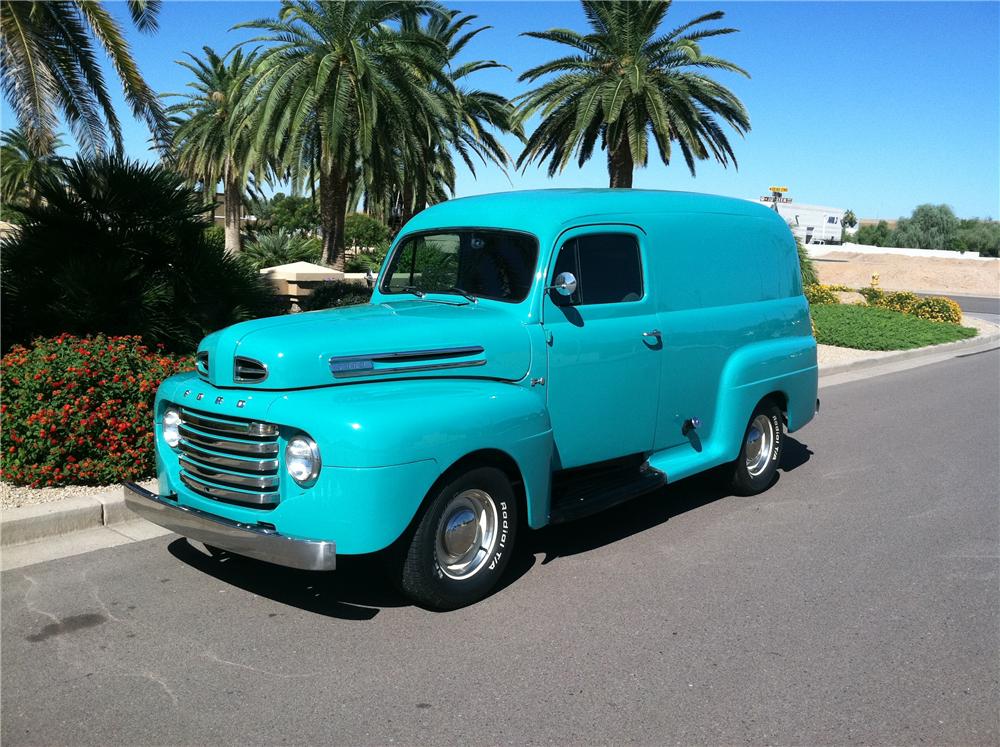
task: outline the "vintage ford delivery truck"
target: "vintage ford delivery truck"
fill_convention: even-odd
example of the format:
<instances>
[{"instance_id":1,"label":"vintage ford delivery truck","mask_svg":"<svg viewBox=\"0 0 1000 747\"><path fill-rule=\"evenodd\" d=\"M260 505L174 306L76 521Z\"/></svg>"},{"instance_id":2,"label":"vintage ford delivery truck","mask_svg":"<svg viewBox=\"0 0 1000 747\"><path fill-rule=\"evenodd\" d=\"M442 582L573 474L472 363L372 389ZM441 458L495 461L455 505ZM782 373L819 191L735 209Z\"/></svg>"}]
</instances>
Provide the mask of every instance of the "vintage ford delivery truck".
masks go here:
<instances>
[{"instance_id":1,"label":"vintage ford delivery truck","mask_svg":"<svg viewBox=\"0 0 1000 747\"><path fill-rule=\"evenodd\" d=\"M818 406L816 352L792 234L776 213L752 202L697 194L631 190L553 190L516 192L452 200L422 211L403 228L386 257L369 304L246 322L215 332L199 345L196 371L171 377L158 390L155 409L159 495L128 485L128 503L138 514L187 537L234 553L300 569L333 570L337 556L383 552L406 594L421 604L442 610L468 604L490 593L526 529L574 519L713 467L728 465L735 492L750 495L768 488L775 479L785 427L792 432L809 422Z\"/></svg>"}]
</instances>

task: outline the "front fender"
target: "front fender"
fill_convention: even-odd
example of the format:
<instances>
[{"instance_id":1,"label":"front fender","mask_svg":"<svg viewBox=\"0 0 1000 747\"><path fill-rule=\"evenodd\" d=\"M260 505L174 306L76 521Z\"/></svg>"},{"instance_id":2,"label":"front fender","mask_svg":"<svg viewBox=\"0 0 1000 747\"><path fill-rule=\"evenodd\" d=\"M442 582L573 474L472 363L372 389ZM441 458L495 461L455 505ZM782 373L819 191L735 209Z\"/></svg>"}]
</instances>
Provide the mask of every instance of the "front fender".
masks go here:
<instances>
[{"instance_id":1,"label":"front fender","mask_svg":"<svg viewBox=\"0 0 1000 747\"><path fill-rule=\"evenodd\" d=\"M266 416L269 421L305 431L318 442L324 467L366 469L433 461L438 469L432 477L406 487L409 523L438 476L463 457L479 450L498 450L510 456L519 468L526 493L529 526L538 527L547 523L552 451L551 427L543 396L520 385L491 380L467 379L413 379L388 382L375 382L282 393L273 400Z\"/></svg>"}]
</instances>

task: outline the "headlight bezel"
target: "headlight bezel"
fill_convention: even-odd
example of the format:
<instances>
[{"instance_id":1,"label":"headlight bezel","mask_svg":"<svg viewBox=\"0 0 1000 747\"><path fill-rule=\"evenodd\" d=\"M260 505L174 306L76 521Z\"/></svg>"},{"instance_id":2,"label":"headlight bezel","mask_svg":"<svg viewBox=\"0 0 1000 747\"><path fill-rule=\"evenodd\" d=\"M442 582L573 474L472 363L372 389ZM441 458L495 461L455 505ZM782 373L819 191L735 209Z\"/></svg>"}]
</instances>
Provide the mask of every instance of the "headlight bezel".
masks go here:
<instances>
[{"instance_id":1,"label":"headlight bezel","mask_svg":"<svg viewBox=\"0 0 1000 747\"><path fill-rule=\"evenodd\" d=\"M179 426L184 422L179 409L174 407L167 407L163 413L160 426L161 436L163 440L170 448L175 449L178 447L180 440Z\"/></svg>"},{"instance_id":2,"label":"headlight bezel","mask_svg":"<svg viewBox=\"0 0 1000 747\"><path fill-rule=\"evenodd\" d=\"M318 479L321 467L321 460L318 445L314 439L304 433L298 433L287 440L284 450L284 467L289 476L299 487L309 487L315 484ZM299 477L293 470L293 466L300 463L308 468L308 472L303 475L302 471L298 471ZM292 454L293 449L298 453Z\"/></svg>"}]
</instances>

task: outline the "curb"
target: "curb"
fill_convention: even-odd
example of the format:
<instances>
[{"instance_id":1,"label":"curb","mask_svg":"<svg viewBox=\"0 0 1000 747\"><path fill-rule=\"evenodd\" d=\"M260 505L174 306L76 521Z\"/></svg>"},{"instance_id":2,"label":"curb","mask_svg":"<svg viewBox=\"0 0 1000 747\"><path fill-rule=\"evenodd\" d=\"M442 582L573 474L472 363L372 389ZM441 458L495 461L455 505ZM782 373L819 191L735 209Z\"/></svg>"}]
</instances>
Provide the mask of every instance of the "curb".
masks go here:
<instances>
[{"instance_id":1,"label":"curb","mask_svg":"<svg viewBox=\"0 0 1000 747\"><path fill-rule=\"evenodd\" d=\"M23 544L82 530L124 523L138 518L126 508L123 487L118 487L98 494L73 497L45 503L4 510L0 516L0 546L5 547Z\"/></svg>"},{"instance_id":2,"label":"curb","mask_svg":"<svg viewBox=\"0 0 1000 747\"><path fill-rule=\"evenodd\" d=\"M819 375L822 377L874 367L922 357L935 357L992 344L1000 343L1000 333L992 333L987 335L943 344L901 351L881 357L863 359L856 361L820 368Z\"/></svg>"}]
</instances>

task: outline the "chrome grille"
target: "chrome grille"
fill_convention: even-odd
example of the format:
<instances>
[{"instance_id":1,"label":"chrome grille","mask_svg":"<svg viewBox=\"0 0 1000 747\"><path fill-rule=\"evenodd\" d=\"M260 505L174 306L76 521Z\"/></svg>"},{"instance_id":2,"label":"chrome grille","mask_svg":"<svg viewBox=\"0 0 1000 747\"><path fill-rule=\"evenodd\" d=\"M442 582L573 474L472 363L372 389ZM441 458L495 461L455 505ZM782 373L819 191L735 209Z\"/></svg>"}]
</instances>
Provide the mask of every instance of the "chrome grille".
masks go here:
<instances>
[{"instance_id":1,"label":"chrome grille","mask_svg":"<svg viewBox=\"0 0 1000 747\"><path fill-rule=\"evenodd\" d=\"M253 383L262 381L266 379L268 374L267 367L259 361L243 357L236 357L234 360L234 381L242 383Z\"/></svg>"},{"instance_id":2,"label":"chrome grille","mask_svg":"<svg viewBox=\"0 0 1000 747\"><path fill-rule=\"evenodd\" d=\"M209 374L209 354L205 351L201 351L196 354L195 363L195 367L198 374L207 379Z\"/></svg>"},{"instance_id":3,"label":"chrome grille","mask_svg":"<svg viewBox=\"0 0 1000 747\"><path fill-rule=\"evenodd\" d=\"M180 476L185 485L201 495L218 500L261 508L272 508L279 502L278 451L278 427L272 424L205 413L181 408L179 455Z\"/></svg>"}]
</instances>

